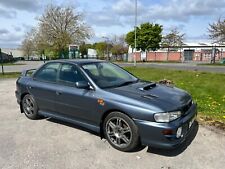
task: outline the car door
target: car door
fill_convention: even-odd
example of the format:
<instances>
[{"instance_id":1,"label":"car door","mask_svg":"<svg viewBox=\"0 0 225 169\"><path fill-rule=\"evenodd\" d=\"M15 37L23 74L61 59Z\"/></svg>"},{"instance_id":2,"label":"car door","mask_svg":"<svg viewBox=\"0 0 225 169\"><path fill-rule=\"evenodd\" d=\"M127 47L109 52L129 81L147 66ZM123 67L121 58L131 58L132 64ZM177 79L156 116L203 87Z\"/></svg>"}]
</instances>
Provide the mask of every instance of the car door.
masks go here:
<instances>
[{"instance_id":1,"label":"car door","mask_svg":"<svg viewBox=\"0 0 225 169\"><path fill-rule=\"evenodd\" d=\"M76 65L70 64L64 63L66 64L62 64L61 68L59 73L58 80L59 87L57 91L58 93L56 99L56 108L58 113L65 115L68 117L73 118L77 120L84 121L90 123L95 123L95 115L96 111L97 101L95 93L95 90L81 89L76 87L76 82L81 81L87 81L87 80L84 75Z\"/></svg>"},{"instance_id":2,"label":"car door","mask_svg":"<svg viewBox=\"0 0 225 169\"><path fill-rule=\"evenodd\" d=\"M58 84L56 83L58 72L60 67L60 63L55 62L53 63L49 63L45 65L33 75L33 80L29 82L28 87L30 94L32 94L36 101L38 105L39 110L49 112L54 112L56 111L55 106L56 92L58 88Z\"/></svg>"}]
</instances>

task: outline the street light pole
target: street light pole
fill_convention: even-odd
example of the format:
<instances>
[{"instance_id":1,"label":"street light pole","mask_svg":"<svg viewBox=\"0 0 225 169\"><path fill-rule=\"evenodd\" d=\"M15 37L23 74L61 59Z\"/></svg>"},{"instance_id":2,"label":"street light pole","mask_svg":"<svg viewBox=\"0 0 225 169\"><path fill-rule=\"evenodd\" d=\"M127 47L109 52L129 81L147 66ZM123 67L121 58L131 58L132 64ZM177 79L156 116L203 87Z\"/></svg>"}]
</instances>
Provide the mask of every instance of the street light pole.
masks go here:
<instances>
[{"instance_id":1,"label":"street light pole","mask_svg":"<svg viewBox=\"0 0 225 169\"><path fill-rule=\"evenodd\" d=\"M3 62L3 58L1 50L1 47L0 49L0 55L1 61L2 73L4 76L4 71Z\"/></svg>"},{"instance_id":2,"label":"street light pole","mask_svg":"<svg viewBox=\"0 0 225 169\"><path fill-rule=\"evenodd\" d=\"M135 0L135 25L134 30L135 28L134 32L135 30L135 47L134 60L134 66L136 66L136 57L137 49L136 51L137 45L137 0Z\"/></svg>"}]
</instances>

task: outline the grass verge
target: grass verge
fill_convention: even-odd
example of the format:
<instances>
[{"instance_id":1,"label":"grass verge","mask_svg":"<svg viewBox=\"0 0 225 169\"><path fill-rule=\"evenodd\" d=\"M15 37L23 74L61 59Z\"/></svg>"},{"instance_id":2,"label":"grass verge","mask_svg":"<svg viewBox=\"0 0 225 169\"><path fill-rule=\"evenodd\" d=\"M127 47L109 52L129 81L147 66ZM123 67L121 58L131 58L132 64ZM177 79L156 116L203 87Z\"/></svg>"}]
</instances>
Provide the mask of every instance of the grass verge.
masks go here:
<instances>
[{"instance_id":1,"label":"grass verge","mask_svg":"<svg viewBox=\"0 0 225 169\"><path fill-rule=\"evenodd\" d=\"M7 78L15 78L19 77L21 73L17 72L13 72L7 73L9 72L5 73L4 72L4 76L1 71L0 75L0 79Z\"/></svg>"},{"instance_id":2,"label":"grass verge","mask_svg":"<svg viewBox=\"0 0 225 169\"><path fill-rule=\"evenodd\" d=\"M199 116L202 120L208 124L213 124L216 122L221 123L222 126L225 125L225 84L224 86L225 78L225 74L208 73L202 72L186 71L170 70L151 68L141 68L127 67L126 69L138 77L142 79L147 80L157 81L163 79L168 79L173 81L177 87L181 88L189 92L193 97L194 101L196 101L198 105Z\"/></svg>"}]
</instances>

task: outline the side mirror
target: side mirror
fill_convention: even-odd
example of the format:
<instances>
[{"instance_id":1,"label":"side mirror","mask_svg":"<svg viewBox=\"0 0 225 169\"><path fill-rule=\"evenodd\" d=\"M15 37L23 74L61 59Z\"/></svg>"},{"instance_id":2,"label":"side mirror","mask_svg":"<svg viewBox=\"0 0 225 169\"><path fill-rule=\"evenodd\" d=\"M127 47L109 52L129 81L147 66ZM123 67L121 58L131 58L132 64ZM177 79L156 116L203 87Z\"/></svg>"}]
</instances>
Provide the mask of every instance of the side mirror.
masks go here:
<instances>
[{"instance_id":1,"label":"side mirror","mask_svg":"<svg viewBox=\"0 0 225 169\"><path fill-rule=\"evenodd\" d=\"M76 87L80 89L90 89L90 86L88 82L86 81L80 81L76 82Z\"/></svg>"}]
</instances>

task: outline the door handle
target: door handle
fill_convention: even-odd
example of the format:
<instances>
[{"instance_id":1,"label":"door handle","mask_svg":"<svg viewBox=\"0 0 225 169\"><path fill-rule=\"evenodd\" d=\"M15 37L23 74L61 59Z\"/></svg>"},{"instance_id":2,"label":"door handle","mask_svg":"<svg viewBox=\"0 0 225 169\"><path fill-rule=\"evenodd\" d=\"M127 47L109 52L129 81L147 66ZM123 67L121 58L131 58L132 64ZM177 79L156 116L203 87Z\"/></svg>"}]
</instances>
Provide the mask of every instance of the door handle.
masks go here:
<instances>
[{"instance_id":1,"label":"door handle","mask_svg":"<svg viewBox=\"0 0 225 169\"><path fill-rule=\"evenodd\" d=\"M57 91L56 90L56 95L61 95L62 93L63 92Z\"/></svg>"}]
</instances>

